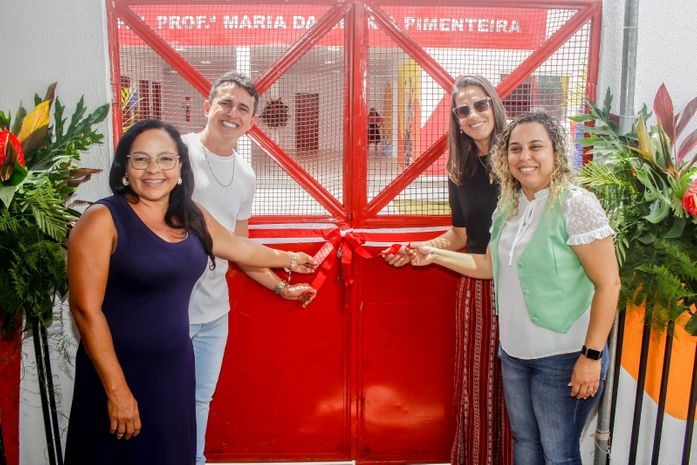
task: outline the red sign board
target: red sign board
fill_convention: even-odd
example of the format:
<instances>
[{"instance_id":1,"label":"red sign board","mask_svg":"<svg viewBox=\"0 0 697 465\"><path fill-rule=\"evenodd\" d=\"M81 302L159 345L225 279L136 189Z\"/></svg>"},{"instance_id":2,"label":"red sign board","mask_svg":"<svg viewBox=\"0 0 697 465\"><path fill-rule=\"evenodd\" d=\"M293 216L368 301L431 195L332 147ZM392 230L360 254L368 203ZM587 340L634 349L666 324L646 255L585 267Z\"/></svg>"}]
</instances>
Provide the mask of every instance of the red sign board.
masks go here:
<instances>
[{"instance_id":1,"label":"red sign board","mask_svg":"<svg viewBox=\"0 0 697 465\"><path fill-rule=\"evenodd\" d=\"M315 5L294 5L291 10L273 4L224 6L218 5L168 5L164 7L132 6L135 13L159 35L166 41L174 46L249 46L293 43L328 11L328 7ZM396 27L409 35L424 47L516 49L535 50L545 38L547 11L538 9L424 7L388 8L384 10L393 20ZM123 23L118 21L120 46L145 46L144 42ZM320 41L320 45L344 46L343 19ZM369 17L369 28L381 35L375 22ZM383 40L376 35L376 40Z\"/></svg>"}]
</instances>

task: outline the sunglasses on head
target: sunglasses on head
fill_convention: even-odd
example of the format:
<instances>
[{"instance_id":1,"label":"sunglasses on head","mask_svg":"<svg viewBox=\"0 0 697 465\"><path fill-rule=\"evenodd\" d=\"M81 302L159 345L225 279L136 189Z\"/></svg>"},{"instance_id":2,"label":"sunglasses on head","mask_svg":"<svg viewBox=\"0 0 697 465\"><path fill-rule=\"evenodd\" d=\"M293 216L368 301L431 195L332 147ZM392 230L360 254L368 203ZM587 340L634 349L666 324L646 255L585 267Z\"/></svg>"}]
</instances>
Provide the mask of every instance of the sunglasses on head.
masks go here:
<instances>
[{"instance_id":1,"label":"sunglasses on head","mask_svg":"<svg viewBox=\"0 0 697 465\"><path fill-rule=\"evenodd\" d=\"M490 106L491 98L487 97L487 98L474 102L471 106L466 104L452 109L454 115L458 118L466 118L470 115L471 111L471 107L479 113L489 110Z\"/></svg>"}]
</instances>

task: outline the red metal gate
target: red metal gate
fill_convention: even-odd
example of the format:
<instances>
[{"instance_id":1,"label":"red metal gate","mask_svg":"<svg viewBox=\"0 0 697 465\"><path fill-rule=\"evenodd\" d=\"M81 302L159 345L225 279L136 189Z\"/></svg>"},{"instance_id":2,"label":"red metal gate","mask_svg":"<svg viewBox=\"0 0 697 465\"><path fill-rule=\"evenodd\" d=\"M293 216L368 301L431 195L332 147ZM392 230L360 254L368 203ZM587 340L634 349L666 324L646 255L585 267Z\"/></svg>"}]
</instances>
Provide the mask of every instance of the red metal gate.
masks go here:
<instances>
[{"instance_id":1,"label":"red metal gate","mask_svg":"<svg viewBox=\"0 0 697 465\"><path fill-rule=\"evenodd\" d=\"M203 127L201 104L216 76L233 67L254 77L261 94L260 122L240 151L252 163L259 179L251 235L265 242L316 252L331 228L352 229L377 248L398 240L417 240L436 235L449 221L444 165L450 88L456 74L481 73L494 82L510 113L544 108L564 120L573 136L574 128L564 117L583 112L583 97L595 95L601 0L517 1L444 0L433 6L421 1L341 1L108 0L108 10L114 93L114 128L118 136L125 115L162 117L186 132ZM259 461L284 460L358 460L364 462L447 462L454 428L452 406L455 275L436 269L392 269L380 261L355 257L346 267L335 265L314 304L305 311L275 298L240 274L231 275L232 329L223 371L212 409L207 449L210 460ZM368 108L374 107L381 116L381 144L368 147Z\"/></svg>"}]
</instances>

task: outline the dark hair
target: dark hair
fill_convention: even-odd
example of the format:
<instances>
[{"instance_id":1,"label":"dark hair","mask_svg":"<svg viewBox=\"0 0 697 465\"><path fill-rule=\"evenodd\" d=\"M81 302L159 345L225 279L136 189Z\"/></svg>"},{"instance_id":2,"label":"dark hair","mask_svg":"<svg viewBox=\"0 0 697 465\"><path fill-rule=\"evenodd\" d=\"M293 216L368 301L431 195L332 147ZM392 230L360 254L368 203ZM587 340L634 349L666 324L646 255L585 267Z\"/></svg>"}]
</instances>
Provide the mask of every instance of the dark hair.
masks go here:
<instances>
[{"instance_id":1,"label":"dark hair","mask_svg":"<svg viewBox=\"0 0 697 465\"><path fill-rule=\"evenodd\" d=\"M449 128L449 155L446 168L449 177L456 185L461 185L465 178L473 175L479 167L477 148L471 137L461 131L458 118L451 110ZM493 147L496 137L506 127L506 112L502 102L493 85L485 78L479 75L463 75L456 80L451 96L451 109L455 107L455 100L458 93L469 86L478 86L491 100L491 105L494 118L494 128L489 139L489 147Z\"/></svg>"},{"instance_id":2,"label":"dark hair","mask_svg":"<svg viewBox=\"0 0 697 465\"><path fill-rule=\"evenodd\" d=\"M166 224L171 227L192 232L199 238L214 267L215 259L212 250L212 239L208 231L203 214L196 204L191 200L194 187L194 177L187 147L176 128L170 124L156 119L146 119L136 123L123 134L117 146L109 174L109 184L113 193L117 195L125 195L129 202L136 203L140 200L136 193L128 186L124 186L122 180L125 175L128 161L128 155L136 138L144 132L150 130L161 130L166 131L176 144L181 166L181 175L182 183L175 186L170 193L169 204L165 217Z\"/></svg>"},{"instance_id":3,"label":"dark hair","mask_svg":"<svg viewBox=\"0 0 697 465\"><path fill-rule=\"evenodd\" d=\"M254 97L254 101L253 116L257 113L259 98L259 93L252 79L247 76L237 72L232 71L228 71L218 78L213 85L210 91L208 99L211 104L215 98L220 87L227 85L234 85L244 89L250 96Z\"/></svg>"}]
</instances>

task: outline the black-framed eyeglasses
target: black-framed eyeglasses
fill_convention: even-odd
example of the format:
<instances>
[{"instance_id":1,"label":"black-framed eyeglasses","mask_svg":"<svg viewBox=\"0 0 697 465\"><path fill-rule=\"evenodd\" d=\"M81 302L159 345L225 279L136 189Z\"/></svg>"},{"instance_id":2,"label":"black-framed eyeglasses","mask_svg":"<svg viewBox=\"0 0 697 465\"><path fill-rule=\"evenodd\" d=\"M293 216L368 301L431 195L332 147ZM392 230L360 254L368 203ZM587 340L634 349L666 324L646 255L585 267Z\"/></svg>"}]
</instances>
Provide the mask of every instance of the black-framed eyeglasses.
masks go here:
<instances>
[{"instance_id":1,"label":"black-framed eyeglasses","mask_svg":"<svg viewBox=\"0 0 697 465\"><path fill-rule=\"evenodd\" d=\"M472 107L479 113L489 110L491 107L491 98L488 97L481 100L475 101L471 106L466 104L457 107L452 109L453 113L458 118L466 118L470 115Z\"/></svg>"},{"instance_id":2,"label":"black-framed eyeglasses","mask_svg":"<svg viewBox=\"0 0 697 465\"><path fill-rule=\"evenodd\" d=\"M127 156L130 160L132 168L139 170L146 170L150 165L151 161L155 161L156 165L162 170L171 170L175 168L180 157L175 153L169 153L165 152L153 157L146 153L140 152L135 152L128 155Z\"/></svg>"}]
</instances>

